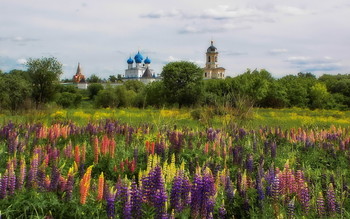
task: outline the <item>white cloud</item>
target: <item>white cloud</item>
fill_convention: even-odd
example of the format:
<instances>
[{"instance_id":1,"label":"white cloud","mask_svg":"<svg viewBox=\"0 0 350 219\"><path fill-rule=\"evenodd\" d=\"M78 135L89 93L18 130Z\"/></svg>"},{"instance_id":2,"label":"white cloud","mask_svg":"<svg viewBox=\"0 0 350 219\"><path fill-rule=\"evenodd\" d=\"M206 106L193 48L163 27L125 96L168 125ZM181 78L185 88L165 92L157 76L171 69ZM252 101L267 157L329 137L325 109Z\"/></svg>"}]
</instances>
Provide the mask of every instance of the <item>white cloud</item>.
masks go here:
<instances>
[{"instance_id":1,"label":"white cloud","mask_svg":"<svg viewBox=\"0 0 350 219\"><path fill-rule=\"evenodd\" d=\"M343 65L339 60L336 60L329 56L326 56L322 58L313 57L299 56L295 56L293 57L288 57L286 61L301 71L318 72L338 71L342 69Z\"/></svg>"},{"instance_id":2,"label":"white cloud","mask_svg":"<svg viewBox=\"0 0 350 219\"><path fill-rule=\"evenodd\" d=\"M19 64L23 64L23 65L27 63L27 60L23 58L19 58L21 59L17 59L17 63Z\"/></svg>"},{"instance_id":3,"label":"white cloud","mask_svg":"<svg viewBox=\"0 0 350 219\"><path fill-rule=\"evenodd\" d=\"M268 52L273 55L277 55L281 54L288 53L288 50L283 48L279 49L273 49Z\"/></svg>"},{"instance_id":4,"label":"white cloud","mask_svg":"<svg viewBox=\"0 0 350 219\"><path fill-rule=\"evenodd\" d=\"M311 13L311 11L296 7L290 6L283 6L279 5L281 6L275 6L275 9L279 12L283 13L284 14L296 16L301 15L305 15Z\"/></svg>"}]
</instances>

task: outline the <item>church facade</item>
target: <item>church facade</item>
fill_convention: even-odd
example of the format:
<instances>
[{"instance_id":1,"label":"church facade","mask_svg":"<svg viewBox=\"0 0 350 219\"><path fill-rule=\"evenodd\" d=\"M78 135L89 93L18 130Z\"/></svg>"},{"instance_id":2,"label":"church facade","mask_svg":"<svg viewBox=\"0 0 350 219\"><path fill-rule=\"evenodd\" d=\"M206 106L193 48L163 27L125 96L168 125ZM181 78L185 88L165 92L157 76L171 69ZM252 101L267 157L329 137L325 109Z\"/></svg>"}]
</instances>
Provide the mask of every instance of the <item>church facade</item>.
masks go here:
<instances>
[{"instance_id":1,"label":"church facade","mask_svg":"<svg viewBox=\"0 0 350 219\"><path fill-rule=\"evenodd\" d=\"M127 61L128 67L125 71L125 75L123 79L130 80L138 80L146 84L154 81L158 79L157 78L153 69L152 70L150 66L151 64L151 60L147 56L145 60L139 51L138 52L134 57L134 59L133 60L130 56Z\"/></svg>"},{"instance_id":2,"label":"church facade","mask_svg":"<svg viewBox=\"0 0 350 219\"><path fill-rule=\"evenodd\" d=\"M221 67L218 66L218 56L219 54L217 48L213 45L213 41L211 41L211 46L208 47L206 54L206 64L204 69L204 79L220 79L225 78L225 68Z\"/></svg>"}]
</instances>

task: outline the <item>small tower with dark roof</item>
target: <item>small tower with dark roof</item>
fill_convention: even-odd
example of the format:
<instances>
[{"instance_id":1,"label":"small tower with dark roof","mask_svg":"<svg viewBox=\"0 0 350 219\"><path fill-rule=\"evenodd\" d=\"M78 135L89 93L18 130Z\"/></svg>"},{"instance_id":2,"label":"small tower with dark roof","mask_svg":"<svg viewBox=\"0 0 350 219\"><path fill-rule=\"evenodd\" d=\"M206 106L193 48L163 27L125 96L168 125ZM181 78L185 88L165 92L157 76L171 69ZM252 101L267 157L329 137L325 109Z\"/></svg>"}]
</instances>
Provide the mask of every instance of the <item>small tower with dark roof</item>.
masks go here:
<instances>
[{"instance_id":1,"label":"small tower with dark roof","mask_svg":"<svg viewBox=\"0 0 350 219\"><path fill-rule=\"evenodd\" d=\"M211 44L208 48L206 54L206 65L204 69L204 77L205 79L218 78L224 78L225 76L225 68L221 67L218 66L218 56L219 54L216 47L213 45L213 41L211 41Z\"/></svg>"}]
</instances>

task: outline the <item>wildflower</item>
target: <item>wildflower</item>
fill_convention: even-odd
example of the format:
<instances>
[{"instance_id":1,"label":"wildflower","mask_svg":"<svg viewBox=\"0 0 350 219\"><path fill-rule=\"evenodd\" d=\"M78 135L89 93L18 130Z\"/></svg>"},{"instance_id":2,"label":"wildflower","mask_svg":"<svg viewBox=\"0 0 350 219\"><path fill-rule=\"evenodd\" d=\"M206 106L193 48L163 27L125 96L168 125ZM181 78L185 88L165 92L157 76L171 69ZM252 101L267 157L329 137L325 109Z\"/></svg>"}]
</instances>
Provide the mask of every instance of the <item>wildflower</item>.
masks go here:
<instances>
[{"instance_id":1,"label":"wildflower","mask_svg":"<svg viewBox=\"0 0 350 219\"><path fill-rule=\"evenodd\" d=\"M68 172L68 176L65 189L66 195L66 201L70 201L72 198L73 189L74 183L74 179L73 168L70 168Z\"/></svg>"},{"instance_id":2,"label":"wildflower","mask_svg":"<svg viewBox=\"0 0 350 219\"><path fill-rule=\"evenodd\" d=\"M171 191L170 194L170 204L171 208L175 210L175 212L181 212L183 208L187 206L189 201L188 196L189 198L190 189L190 185L189 181L187 177L186 178L184 174L181 170L174 178Z\"/></svg>"},{"instance_id":3,"label":"wildflower","mask_svg":"<svg viewBox=\"0 0 350 219\"><path fill-rule=\"evenodd\" d=\"M86 202L86 198L87 198L90 187L90 183L91 177L92 166L89 166L87 170L80 182L80 202L81 204L85 204Z\"/></svg>"},{"instance_id":4,"label":"wildflower","mask_svg":"<svg viewBox=\"0 0 350 219\"><path fill-rule=\"evenodd\" d=\"M14 169L12 162L8 170L8 183L7 187L8 189L8 193L9 195L13 195L15 190L16 180L16 176L14 170Z\"/></svg>"},{"instance_id":5,"label":"wildflower","mask_svg":"<svg viewBox=\"0 0 350 219\"><path fill-rule=\"evenodd\" d=\"M1 178L1 174L0 177L1 181L0 182L0 199L4 199L5 198L7 194L8 178L8 171L7 169L2 177Z\"/></svg>"},{"instance_id":6,"label":"wildflower","mask_svg":"<svg viewBox=\"0 0 350 219\"><path fill-rule=\"evenodd\" d=\"M319 194L316 201L317 205L317 212L318 216L322 217L323 216L325 215L325 207L324 198L321 191L320 193L319 191Z\"/></svg>"},{"instance_id":7,"label":"wildflower","mask_svg":"<svg viewBox=\"0 0 350 219\"><path fill-rule=\"evenodd\" d=\"M223 200L221 205L219 209L218 215L220 219L225 219L227 214L226 208L225 207L224 200Z\"/></svg>"},{"instance_id":8,"label":"wildflower","mask_svg":"<svg viewBox=\"0 0 350 219\"><path fill-rule=\"evenodd\" d=\"M142 218L142 196L141 191L137 186L136 182L134 180L131 185L130 194L131 209L132 217L135 218Z\"/></svg>"},{"instance_id":9,"label":"wildflower","mask_svg":"<svg viewBox=\"0 0 350 219\"><path fill-rule=\"evenodd\" d=\"M336 212L336 199L334 190L333 185L334 184L330 183L327 191L327 203L328 209L332 215L333 214Z\"/></svg>"},{"instance_id":10,"label":"wildflower","mask_svg":"<svg viewBox=\"0 0 350 219\"><path fill-rule=\"evenodd\" d=\"M20 169L19 174L18 181L17 185L18 189L22 189L24 182L24 181L26 177L26 166L24 157L22 157L20 161Z\"/></svg>"},{"instance_id":11,"label":"wildflower","mask_svg":"<svg viewBox=\"0 0 350 219\"><path fill-rule=\"evenodd\" d=\"M98 182L98 189L97 200L100 201L103 199L104 183L104 177L103 172L102 172L99 177Z\"/></svg>"},{"instance_id":12,"label":"wildflower","mask_svg":"<svg viewBox=\"0 0 350 219\"><path fill-rule=\"evenodd\" d=\"M113 189L112 187L109 191L106 199L107 203L106 207L107 217L109 219L114 219L115 217L115 201L116 193Z\"/></svg>"},{"instance_id":13,"label":"wildflower","mask_svg":"<svg viewBox=\"0 0 350 219\"><path fill-rule=\"evenodd\" d=\"M294 218L295 216L295 197L293 197L293 199L289 202L287 212L288 218Z\"/></svg>"},{"instance_id":14,"label":"wildflower","mask_svg":"<svg viewBox=\"0 0 350 219\"><path fill-rule=\"evenodd\" d=\"M59 170L56 165L53 165L52 169L51 178L50 185L50 189L51 191L55 191L57 188L60 176L60 174Z\"/></svg>"}]
</instances>

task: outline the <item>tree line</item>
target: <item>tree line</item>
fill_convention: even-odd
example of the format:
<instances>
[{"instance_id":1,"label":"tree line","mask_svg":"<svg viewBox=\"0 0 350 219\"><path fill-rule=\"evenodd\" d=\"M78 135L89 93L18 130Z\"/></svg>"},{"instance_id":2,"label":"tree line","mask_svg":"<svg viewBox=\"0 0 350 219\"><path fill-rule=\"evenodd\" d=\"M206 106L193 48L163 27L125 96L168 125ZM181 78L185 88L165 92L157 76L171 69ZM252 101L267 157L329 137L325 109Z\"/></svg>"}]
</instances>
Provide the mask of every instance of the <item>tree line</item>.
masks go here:
<instances>
[{"instance_id":1,"label":"tree line","mask_svg":"<svg viewBox=\"0 0 350 219\"><path fill-rule=\"evenodd\" d=\"M267 70L248 70L242 74L235 77L228 77L224 79L215 79L203 80L203 69L191 62L182 61L169 63L164 66L161 74L162 80L153 82L146 85L136 80L128 80L123 82L121 78L111 76L109 81L113 82L118 81L121 85L113 87L107 83L103 86L98 76L93 75L87 80L90 82L87 90L78 90L75 85L65 85L60 83L60 77L62 73L62 65L56 58L42 58L38 59L29 59L26 65L27 70L13 70L6 73L0 72L0 110L9 110L13 112L35 108L45 107L49 104L55 104L64 108L71 108L89 105L97 107L141 107L167 107L220 106L236 107L243 102L256 107L282 108L291 107L349 110L350 105L350 74L331 75L327 74L317 77L310 73L299 73L295 75L289 75L276 79Z\"/></svg>"}]
</instances>

